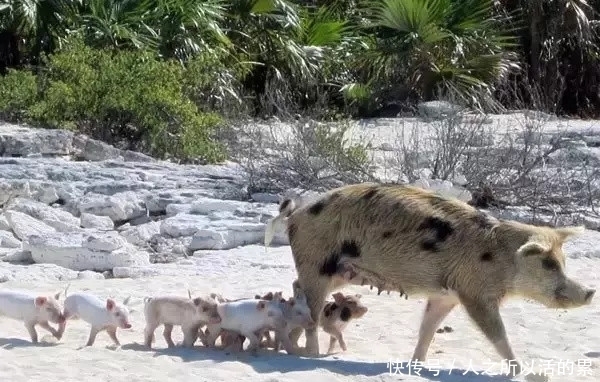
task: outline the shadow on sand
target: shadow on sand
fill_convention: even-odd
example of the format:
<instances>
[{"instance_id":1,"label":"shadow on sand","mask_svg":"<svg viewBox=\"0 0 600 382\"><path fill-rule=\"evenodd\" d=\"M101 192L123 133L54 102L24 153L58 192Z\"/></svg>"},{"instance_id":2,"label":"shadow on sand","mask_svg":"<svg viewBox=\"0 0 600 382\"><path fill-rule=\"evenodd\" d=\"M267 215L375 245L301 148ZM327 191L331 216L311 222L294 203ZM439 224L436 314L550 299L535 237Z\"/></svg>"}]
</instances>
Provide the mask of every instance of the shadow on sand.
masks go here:
<instances>
[{"instance_id":1,"label":"shadow on sand","mask_svg":"<svg viewBox=\"0 0 600 382\"><path fill-rule=\"evenodd\" d=\"M323 369L338 374L349 376L359 376L372 377L388 375L393 378L403 379L408 376L419 376L425 380L445 382L508 382L514 380L504 375L493 375L487 374L483 371L467 371L463 369L455 369L442 368L429 370L425 366L417 373L416 369L411 370L408 362L395 363L390 370L390 365L386 362L371 362L336 359L325 355L313 358L307 358L264 350L260 350L257 357L245 352L229 355L219 349L210 349L200 346L190 349L186 349L179 346L172 348L165 348L157 347L150 350L141 344L134 343L121 346L124 350L147 351L153 352L155 357L166 356L179 358L185 362L210 361L215 363L242 362L250 366L258 373L270 373L275 372L282 373L311 371L317 369Z\"/></svg>"},{"instance_id":2,"label":"shadow on sand","mask_svg":"<svg viewBox=\"0 0 600 382\"><path fill-rule=\"evenodd\" d=\"M0 338L0 348L6 349L8 350L21 347L53 347L59 344L56 342L50 342L44 341L44 337L37 343L33 343L29 340L25 340L20 338Z\"/></svg>"}]
</instances>

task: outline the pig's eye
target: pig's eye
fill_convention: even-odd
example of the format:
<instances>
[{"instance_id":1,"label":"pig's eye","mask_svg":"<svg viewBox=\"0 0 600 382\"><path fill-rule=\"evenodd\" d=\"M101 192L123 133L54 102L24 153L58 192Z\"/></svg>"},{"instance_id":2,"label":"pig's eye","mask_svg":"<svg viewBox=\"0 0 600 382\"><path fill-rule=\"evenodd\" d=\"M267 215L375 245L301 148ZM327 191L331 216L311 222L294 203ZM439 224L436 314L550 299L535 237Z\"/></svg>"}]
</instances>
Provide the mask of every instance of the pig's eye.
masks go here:
<instances>
[{"instance_id":1,"label":"pig's eye","mask_svg":"<svg viewBox=\"0 0 600 382\"><path fill-rule=\"evenodd\" d=\"M559 269L559 265L556 260L548 257L542 260L542 265L544 269L554 271Z\"/></svg>"}]
</instances>

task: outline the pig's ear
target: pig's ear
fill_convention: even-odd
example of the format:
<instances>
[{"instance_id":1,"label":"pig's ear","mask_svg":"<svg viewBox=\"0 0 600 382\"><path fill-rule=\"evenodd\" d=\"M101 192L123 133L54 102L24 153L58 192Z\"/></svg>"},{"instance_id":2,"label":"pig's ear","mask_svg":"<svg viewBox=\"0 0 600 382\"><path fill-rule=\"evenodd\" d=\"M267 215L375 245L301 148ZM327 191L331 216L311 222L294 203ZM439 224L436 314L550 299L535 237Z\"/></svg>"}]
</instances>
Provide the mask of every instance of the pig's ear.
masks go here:
<instances>
[{"instance_id":1,"label":"pig's ear","mask_svg":"<svg viewBox=\"0 0 600 382\"><path fill-rule=\"evenodd\" d=\"M265 301L259 301L257 305L257 309L260 310L261 310L265 309L266 305Z\"/></svg>"},{"instance_id":2,"label":"pig's ear","mask_svg":"<svg viewBox=\"0 0 600 382\"><path fill-rule=\"evenodd\" d=\"M199 297L198 297L194 299L193 300L194 305L199 306L202 304L202 299Z\"/></svg>"},{"instance_id":3,"label":"pig's ear","mask_svg":"<svg viewBox=\"0 0 600 382\"><path fill-rule=\"evenodd\" d=\"M37 296L35 300L35 305L38 307L40 307L47 303L47 297L43 296Z\"/></svg>"},{"instance_id":4,"label":"pig's ear","mask_svg":"<svg viewBox=\"0 0 600 382\"><path fill-rule=\"evenodd\" d=\"M112 298L108 298L106 301L106 308L108 311L112 311L115 307L116 303L115 302Z\"/></svg>"},{"instance_id":5,"label":"pig's ear","mask_svg":"<svg viewBox=\"0 0 600 382\"><path fill-rule=\"evenodd\" d=\"M580 235L581 234L585 232L585 226L566 226L568 227L563 227L555 228L555 232L557 233L561 241L564 241L572 236Z\"/></svg>"},{"instance_id":6,"label":"pig's ear","mask_svg":"<svg viewBox=\"0 0 600 382\"><path fill-rule=\"evenodd\" d=\"M525 257L541 255L549 251L551 249L546 246L536 241L530 241L521 246L517 251L517 254L520 256Z\"/></svg>"},{"instance_id":7,"label":"pig's ear","mask_svg":"<svg viewBox=\"0 0 600 382\"><path fill-rule=\"evenodd\" d=\"M338 293L332 294L332 296L337 303L339 304L343 302L345 298L343 294L340 292L336 292Z\"/></svg>"}]
</instances>

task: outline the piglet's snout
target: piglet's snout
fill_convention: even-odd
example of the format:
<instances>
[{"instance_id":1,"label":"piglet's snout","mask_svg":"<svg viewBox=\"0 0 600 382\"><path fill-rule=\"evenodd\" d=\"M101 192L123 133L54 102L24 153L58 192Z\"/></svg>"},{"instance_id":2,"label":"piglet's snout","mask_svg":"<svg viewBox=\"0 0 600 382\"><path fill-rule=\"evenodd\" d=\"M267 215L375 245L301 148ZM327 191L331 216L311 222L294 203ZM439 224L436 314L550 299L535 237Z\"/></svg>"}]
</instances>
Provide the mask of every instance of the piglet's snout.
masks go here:
<instances>
[{"instance_id":1,"label":"piglet's snout","mask_svg":"<svg viewBox=\"0 0 600 382\"><path fill-rule=\"evenodd\" d=\"M123 328L128 329L132 328L132 325L128 322L123 322L122 325Z\"/></svg>"},{"instance_id":2,"label":"piglet's snout","mask_svg":"<svg viewBox=\"0 0 600 382\"><path fill-rule=\"evenodd\" d=\"M588 289L585 296L585 300L586 304L590 304L595 294L596 290L592 289Z\"/></svg>"}]
</instances>

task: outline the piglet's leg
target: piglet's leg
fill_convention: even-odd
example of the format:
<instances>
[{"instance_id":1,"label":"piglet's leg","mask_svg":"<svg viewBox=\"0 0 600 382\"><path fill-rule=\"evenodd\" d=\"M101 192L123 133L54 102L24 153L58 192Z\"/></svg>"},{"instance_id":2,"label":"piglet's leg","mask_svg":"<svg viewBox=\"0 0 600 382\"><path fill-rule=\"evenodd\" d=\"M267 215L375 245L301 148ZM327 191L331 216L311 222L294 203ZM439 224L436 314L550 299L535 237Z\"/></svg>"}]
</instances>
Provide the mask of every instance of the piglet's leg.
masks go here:
<instances>
[{"instance_id":1,"label":"piglet's leg","mask_svg":"<svg viewBox=\"0 0 600 382\"><path fill-rule=\"evenodd\" d=\"M184 337L183 342L183 346L187 348L192 348L197 339L199 327L197 325L193 325L191 326L182 326L182 329Z\"/></svg>"},{"instance_id":2,"label":"piglet's leg","mask_svg":"<svg viewBox=\"0 0 600 382\"><path fill-rule=\"evenodd\" d=\"M330 331L330 335L338 341L339 341L340 346L344 352L345 350L346 352L347 348L345 342L343 338L342 332L337 328L331 328ZM330 343L330 348L331 346L331 341Z\"/></svg>"},{"instance_id":3,"label":"piglet's leg","mask_svg":"<svg viewBox=\"0 0 600 382\"><path fill-rule=\"evenodd\" d=\"M92 326L90 330L89 338L87 344L86 342L86 346L92 346L94 343L97 335L100 331L100 329L96 327Z\"/></svg>"},{"instance_id":4,"label":"piglet's leg","mask_svg":"<svg viewBox=\"0 0 600 382\"><path fill-rule=\"evenodd\" d=\"M42 321L44 322L39 322L40 327L44 328L45 329L51 333L55 338L60 339L60 336L59 331L55 330L52 326L51 327L47 321Z\"/></svg>"},{"instance_id":5,"label":"piglet's leg","mask_svg":"<svg viewBox=\"0 0 600 382\"><path fill-rule=\"evenodd\" d=\"M175 347L175 345L172 339L172 335L173 325L164 323L166 324L164 324L163 336L169 348L171 348Z\"/></svg>"},{"instance_id":6,"label":"piglet's leg","mask_svg":"<svg viewBox=\"0 0 600 382\"><path fill-rule=\"evenodd\" d=\"M118 339L116 334L117 328L115 327L110 327L106 329L108 334L114 343L115 345L120 346L120 343Z\"/></svg>"},{"instance_id":7,"label":"piglet's leg","mask_svg":"<svg viewBox=\"0 0 600 382\"><path fill-rule=\"evenodd\" d=\"M38 336L37 332L35 328L35 322L26 322L25 325L30 335L30 336L32 343L38 343Z\"/></svg>"},{"instance_id":8,"label":"piglet's leg","mask_svg":"<svg viewBox=\"0 0 600 382\"><path fill-rule=\"evenodd\" d=\"M332 336L330 336L330 341L328 351L328 353L332 353L334 349L337 342L337 341L336 337Z\"/></svg>"},{"instance_id":9,"label":"piglet's leg","mask_svg":"<svg viewBox=\"0 0 600 382\"><path fill-rule=\"evenodd\" d=\"M260 340L256 334L254 333L244 333L244 334L249 340L249 345L247 349L249 351L254 355L257 355L258 348L260 347Z\"/></svg>"}]
</instances>

